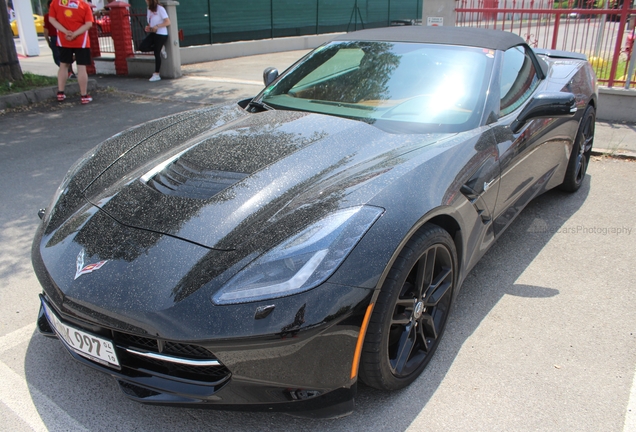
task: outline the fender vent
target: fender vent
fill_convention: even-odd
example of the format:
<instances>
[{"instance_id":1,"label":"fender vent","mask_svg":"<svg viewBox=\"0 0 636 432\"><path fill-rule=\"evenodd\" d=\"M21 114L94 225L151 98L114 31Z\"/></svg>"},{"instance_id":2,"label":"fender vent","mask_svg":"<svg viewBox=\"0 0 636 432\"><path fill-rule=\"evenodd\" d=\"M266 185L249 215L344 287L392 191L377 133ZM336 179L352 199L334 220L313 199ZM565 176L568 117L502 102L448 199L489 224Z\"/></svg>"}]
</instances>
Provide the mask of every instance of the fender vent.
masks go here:
<instances>
[{"instance_id":1,"label":"fender vent","mask_svg":"<svg viewBox=\"0 0 636 432\"><path fill-rule=\"evenodd\" d=\"M248 176L248 174L206 169L192 162L179 158L171 163L165 168L150 178L145 184L163 194L203 200L210 198L227 188L239 182Z\"/></svg>"},{"instance_id":2,"label":"fender vent","mask_svg":"<svg viewBox=\"0 0 636 432\"><path fill-rule=\"evenodd\" d=\"M480 194L479 194L467 185L463 185L460 189L461 193L467 198L474 207L481 219L484 224L490 222L491 218L490 214L485 203Z\"/></svg>"}]
</instances>

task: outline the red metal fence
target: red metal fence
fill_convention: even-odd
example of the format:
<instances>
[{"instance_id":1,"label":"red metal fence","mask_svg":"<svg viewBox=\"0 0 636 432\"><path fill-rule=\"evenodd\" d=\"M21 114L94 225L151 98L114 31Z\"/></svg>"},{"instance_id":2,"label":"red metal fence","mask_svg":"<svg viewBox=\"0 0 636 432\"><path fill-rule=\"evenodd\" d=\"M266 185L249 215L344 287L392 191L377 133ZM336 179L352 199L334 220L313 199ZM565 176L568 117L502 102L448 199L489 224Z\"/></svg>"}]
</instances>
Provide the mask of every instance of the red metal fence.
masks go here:
<instances>
[{"instance_id":1,"label":"red metal fence","mask_svg":"<svg viewBox=\"0 0 636 432\"><path fill-rule=\"evenodd\" d=\"M95 26L97 27L101 53L115 54L115 50L111 32L110 10L103 10L95 14ZM132 37L133 50L139 54L138 50L138 46L146 35L144 28L147 24L146 17L146 9L139 9L129 8L130 18L129 19Z\"/></svg>"},{"instance_id":2,"label":"red metal fence","mask_svg":"<svg viewBox=\"0 0 636 432\"><path fill-rule=\"evenodd\" d=\"M130 20L131 30L133 41L134 51L138 53L138 47L141 42L147 35L144 29L147 24L147 11L145 8L141 9L134 8L130 8Z\"/></svg>"},{"instance_id":3,"label":"red metal fence","mask_svg":"<svg viewBox=\"0 0 636 432\"><path fill-rule=\"evenodd\" d=\"M111 24L110 15L108 10L102 10L94 13L94 27L96 27L99 41L100 49L101 53L114 53L115 51L114 44L111 35Z\"/></svg>"},{"instance_id":4,"label":"red metal fence","mask_svg":"<svg viewBox=\"0 0 636 432\"><path fill-rule=\"evenodd\" d=\"M497 29L513 32L524 38L530 46L547 49L571 51L586 54L596 73L600 84L610 86L623 86L628 89L636 80L634 69L636 61L633 48L635 36L636 9L632 9L631 0L605 0L604 9L593 9L594 0L577 0L579 7L574 9L574 0L569 0L566 8L554 8L560 4L550 0L456 0L456 25Z\"/></svg>"}]
</instances>

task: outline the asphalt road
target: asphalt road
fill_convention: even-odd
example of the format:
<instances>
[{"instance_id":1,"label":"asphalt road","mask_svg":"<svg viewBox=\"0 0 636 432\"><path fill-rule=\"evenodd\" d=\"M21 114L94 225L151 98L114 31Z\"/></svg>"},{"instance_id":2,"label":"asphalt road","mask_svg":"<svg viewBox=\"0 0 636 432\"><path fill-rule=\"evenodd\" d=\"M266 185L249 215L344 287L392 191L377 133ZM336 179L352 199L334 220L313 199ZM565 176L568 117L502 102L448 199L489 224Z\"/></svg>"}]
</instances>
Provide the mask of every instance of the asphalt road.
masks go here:
<instances>
[{"instance_id":1,"label":"asphalt road","mask_svg":"<svg viewBox=\"0 0 636 432\"><path fill-rule=\"evenodd\" d=\"M45 207L72 161L108 136L148 119L198 106L179 102L128 96L115 92L99 92L99 103L81 107L77 101L58 106L54 101L25 110L0 114L0 307L0 431L49 430L138 431L252 431L257 430L402 431L636 431L636 391L633 386L636 361L636 205L636 163L599 157L592 162L582 189L573 195L550 191L530 204L467 278L456 302L442 344L424 374L408 389L386 394L362 386L354 414L338 420L303 420L271 413L246 413L145 406L127 400L111 378L75 363L57 340L47 339L34 332L40 287L30 265L30 246L37 223L37 208Z\"/></svg>"}]
</instances>

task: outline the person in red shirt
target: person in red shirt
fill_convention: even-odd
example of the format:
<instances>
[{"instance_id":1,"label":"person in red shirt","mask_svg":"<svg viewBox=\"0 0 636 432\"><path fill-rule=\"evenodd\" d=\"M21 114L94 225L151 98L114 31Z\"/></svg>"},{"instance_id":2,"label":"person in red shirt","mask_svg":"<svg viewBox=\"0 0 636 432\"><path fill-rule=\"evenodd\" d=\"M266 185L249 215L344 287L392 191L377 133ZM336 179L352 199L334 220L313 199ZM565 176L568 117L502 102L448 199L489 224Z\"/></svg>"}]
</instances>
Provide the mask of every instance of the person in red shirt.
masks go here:
<instances>
[{"instance_id":1,"label":"person in red shirt","mask_svg":"<svg viewBox=\"0 0 636 432\"><path fill-rule=\"evenodd\" d=\"M88 31L92 26L93 18L91 6L83 0L52 0L49 11L49 21L57 30L57 44L60 50L60 67L58 71L58 90L57 97L58 101L62 101L66 98L64 91L68 75L68 69L73 60L73 55L77 64L77 73L81 96L81 104L88 104L93 100L87 92L88 78L86 66L91 64L90 49L90 42Z\"/></svg>"},{"instance_id":2,"label":"person in red shirt","mask_svg":"<svg viewBox=\"0 0 636 432\"><path fill-rule=\"evenodd\" d=\"M57 45L57 29L50 23L48 11L43 17L44 19L44 37L48 45L52 52L53 59L58 68L60 64L59 53L59 48ZM68 72L68 78L76 78L71 65ZM49 9L53 0L48 0L47 7Z\"/></svg>"}]
</instances>

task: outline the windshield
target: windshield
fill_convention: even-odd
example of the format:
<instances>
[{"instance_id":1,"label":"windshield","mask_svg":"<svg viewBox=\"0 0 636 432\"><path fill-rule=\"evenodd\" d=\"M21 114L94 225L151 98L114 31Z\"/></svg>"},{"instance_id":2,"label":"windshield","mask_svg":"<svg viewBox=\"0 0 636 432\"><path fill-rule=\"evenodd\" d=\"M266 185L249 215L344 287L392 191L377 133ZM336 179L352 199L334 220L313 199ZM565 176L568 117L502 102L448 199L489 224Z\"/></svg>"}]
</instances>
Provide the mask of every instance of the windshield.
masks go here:
<instances>
[{"instance_id":1,"label":"windshield","mask_svg":"<svg viewBox=\"0 0 636 432\"><path fill-rule=\"evenodd\" d=\"M266 88L260 96L259 101L273 108L306 111L357 119L375 124L384 129L400 132L459 132L477 127L481 118L494 52L478 48L410 43L368 42L333 42L316 49L273 84Z\"/></svg>"}]
</instances>

